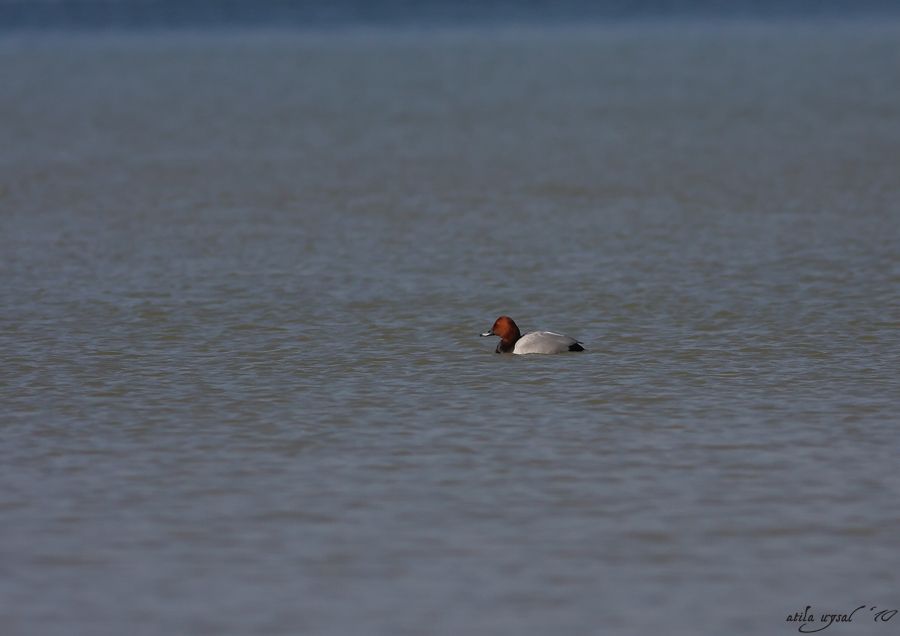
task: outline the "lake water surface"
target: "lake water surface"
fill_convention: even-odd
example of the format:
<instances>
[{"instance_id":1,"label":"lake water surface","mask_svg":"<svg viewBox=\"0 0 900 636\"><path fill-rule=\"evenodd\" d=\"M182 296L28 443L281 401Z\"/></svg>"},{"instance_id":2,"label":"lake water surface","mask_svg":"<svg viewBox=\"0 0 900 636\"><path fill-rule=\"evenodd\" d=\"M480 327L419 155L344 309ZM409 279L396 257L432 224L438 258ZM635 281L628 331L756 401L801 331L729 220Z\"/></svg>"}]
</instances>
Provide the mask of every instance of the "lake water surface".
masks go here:
<instances>
[{"instance_id":1,"label":"lake water surface","mask_svg":"<svg viewBox=\"0 0 900 636\"><path fill-rule=\"evenodd\" d=\"M636 25L613 28L191 35L9 36L0 42L0 625L3 635L245 634L791 634L797 627L784 618L811 605L817 613L900 608L900 434L900 24ZM525 329L557 329L583 340L588 351L556 356L495 356L495 340L477 338L503 312ZM874 624L865 611L829 632L858 636L895 633L900 622Z\"/></svg>"}]
</instances>

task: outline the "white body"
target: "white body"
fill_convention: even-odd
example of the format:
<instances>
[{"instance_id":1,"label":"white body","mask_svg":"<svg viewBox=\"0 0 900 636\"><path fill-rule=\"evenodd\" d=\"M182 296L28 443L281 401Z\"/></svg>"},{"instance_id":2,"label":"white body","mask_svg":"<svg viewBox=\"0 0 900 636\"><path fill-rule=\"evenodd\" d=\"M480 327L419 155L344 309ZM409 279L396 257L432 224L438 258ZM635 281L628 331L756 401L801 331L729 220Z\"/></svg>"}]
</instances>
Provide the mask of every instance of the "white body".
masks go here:
<instances>
[{"instance_id":1,"label":"white body","mask_svg":"<svg viewBox=\"0 0 900 636\"><path fill-rule=\"evenodd\" d=\"M543 354L552 354L565 352L569 351L569 347L579 342L573 338L559 333L547 331L538 331L528 333L520 337L515 343L512 354L530 354L534 353Z\"/></svg>"}]
</instances>

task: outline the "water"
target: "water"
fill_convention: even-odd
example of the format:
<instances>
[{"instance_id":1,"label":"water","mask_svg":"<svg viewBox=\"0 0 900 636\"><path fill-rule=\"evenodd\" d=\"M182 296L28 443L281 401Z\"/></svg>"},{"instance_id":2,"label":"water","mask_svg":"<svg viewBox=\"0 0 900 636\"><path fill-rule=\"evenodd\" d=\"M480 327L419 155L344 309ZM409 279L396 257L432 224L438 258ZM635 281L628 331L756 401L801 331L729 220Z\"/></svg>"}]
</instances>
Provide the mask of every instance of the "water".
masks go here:
<instances>
[{"instance_id":1,"label":"water","mask_svg":"<svg viewBox=\"0 0 900 636\"><path fill-rule=\"evenodd\" d=\"M5 634L304 634L797 633L784 617L804 609L846 613L861 605L896 609L900 550L896 462L900 355L900 84L900 30L896 23L729 25L698 23L559 29L463 29L393 32L10 36L0 43L0 404L0 629ZM558 329L585 342L584 354L514 357L493 355L494 342L476 337L504 312L526 329ZM857 635L891 633L897 626L860 619L828 631Z\"/></svg>"}]
</instances>

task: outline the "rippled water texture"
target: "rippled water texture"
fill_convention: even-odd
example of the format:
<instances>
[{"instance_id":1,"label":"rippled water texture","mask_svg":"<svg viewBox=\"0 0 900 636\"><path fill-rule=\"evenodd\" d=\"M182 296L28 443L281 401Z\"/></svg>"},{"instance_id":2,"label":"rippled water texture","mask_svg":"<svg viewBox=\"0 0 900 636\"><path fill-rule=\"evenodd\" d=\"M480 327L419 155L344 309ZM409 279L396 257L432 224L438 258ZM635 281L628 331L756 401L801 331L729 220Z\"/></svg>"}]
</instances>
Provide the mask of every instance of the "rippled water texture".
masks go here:
<instances>
[{"instance_id":1,"label":"rippled water texture","mask_svg":"<svg viewBox=\"0 0 900 636\"><path fill-rule=\"evenodd\" d=\"M900 27L858 24L849 26L642 26L553 31L135 36L8 38L0 42L0 437L0 629L5 635L232 634L790 634L786 616L803 609L847 613L861 604L900 607L900 479L897 474L900 325ZM503 312L526 329L555 329L582 339L588 352L555 356L497 356L491 339L477 338ZM896 631L860 620L841 632L858 636Z\"/></svg>"}]
</instances>

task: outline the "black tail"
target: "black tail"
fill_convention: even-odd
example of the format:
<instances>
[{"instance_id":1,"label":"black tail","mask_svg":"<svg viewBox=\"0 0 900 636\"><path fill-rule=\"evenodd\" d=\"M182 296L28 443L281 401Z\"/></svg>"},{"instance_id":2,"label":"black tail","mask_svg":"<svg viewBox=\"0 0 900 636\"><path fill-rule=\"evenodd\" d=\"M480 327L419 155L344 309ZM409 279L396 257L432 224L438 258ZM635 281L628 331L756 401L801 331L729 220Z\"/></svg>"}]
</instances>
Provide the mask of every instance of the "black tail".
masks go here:
<instances>
[{"instance_id":1,"label":"black tail","mask_svg":"<svg viewBox=\"0 0 900 636\"><path fill-rule=\"evenodd\" d=\"M583 346L579 343L575 343L569 346L568 350L571 351L583 351L585 350Z\"/></svg>"}]
</instances>

